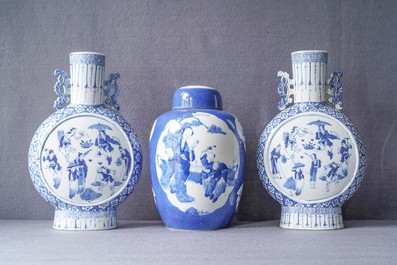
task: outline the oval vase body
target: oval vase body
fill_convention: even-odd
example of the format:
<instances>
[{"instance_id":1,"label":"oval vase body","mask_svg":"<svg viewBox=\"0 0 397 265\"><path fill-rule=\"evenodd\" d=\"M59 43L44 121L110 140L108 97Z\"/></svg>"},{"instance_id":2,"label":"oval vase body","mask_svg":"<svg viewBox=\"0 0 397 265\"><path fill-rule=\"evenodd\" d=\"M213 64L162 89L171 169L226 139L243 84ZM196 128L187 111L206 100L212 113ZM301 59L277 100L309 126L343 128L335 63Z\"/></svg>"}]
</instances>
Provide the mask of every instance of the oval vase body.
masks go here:
<instances>
[{"instance_id":1,"label":"oval vase body","mask_svg":"<svg viewBox=\"0 0 397 265\"><path fill-rule=\"evenodd\" d=\"M343 228L342 204L353 195L361 183L366 167L365 145L356 127L351 123L347 117L334 107L328 105L326 101L328 90L330 100L336 107L341 106L341 101L333 94L336 88L342 89L339 80L341 73L335 72L330 80L325 80L325 76L327 53L323 51L305 51L292 53L294 74L295 79L290 80L287 73L278 73L281 80L279 92L282 97L279 106L281 110L290 102L289 97L294 97L295 103L278 114L267 126L263 132L258 145L257 156L257 164L260 177L266 189L282 206L280 226L284 228L316 230L338 229ZM337 81L333 78L336 74L339 74Z\"/></svg>"},{"instance_id":2,"label":"oval vase body","mask_svg":"<svg viewBox=\"0 0 397 265\"><path fill-rule=\"evenodd\" d=\"M33 183L43 198L55 207L54 228L62 230L98 230L115 228L117 224L116 215L116 208L133 190L138 180L141 169L142 157L139 142L133 129L112 107L118 108L117 103L113 97L113 104L108 107L103 102L111 94L110 90L118 92L117 78L107 82L107 88L102 86L102 76L104 69L104 56L96 53L71 53L72 81L68 81L66 76L59 78L55 90L62 80L62 90L64 98L59 97L54 105L58 110L42 123L34 135L29 152L29 168ZM82 80L81 73L86 73L86 79ZM71 85L71 95L67 94ZM74 78L76 73L80 78ZM80 86L83 82L86 86Z\"/></svg>"},{"instance_id":3,"label":"oval vase body","mask_svg":"<svg viewBox=\"0 0 397 265\"><path fill-rule=\"evenodd\" d=\"M241 126L234 116L221 110L221 100L220 95L215 89L204 87L183 87L176 91L174 97L173 110L162 115L156 120L152 130L150 142L150 163L153 191L157 207L162 219L167 227L176 229L193 230L211 230L227 227L236 212L243 185L243 177L245 154L244 138ZM210 102L214 97L218 98L216 103Z\"/></svg>"}]
</instances>

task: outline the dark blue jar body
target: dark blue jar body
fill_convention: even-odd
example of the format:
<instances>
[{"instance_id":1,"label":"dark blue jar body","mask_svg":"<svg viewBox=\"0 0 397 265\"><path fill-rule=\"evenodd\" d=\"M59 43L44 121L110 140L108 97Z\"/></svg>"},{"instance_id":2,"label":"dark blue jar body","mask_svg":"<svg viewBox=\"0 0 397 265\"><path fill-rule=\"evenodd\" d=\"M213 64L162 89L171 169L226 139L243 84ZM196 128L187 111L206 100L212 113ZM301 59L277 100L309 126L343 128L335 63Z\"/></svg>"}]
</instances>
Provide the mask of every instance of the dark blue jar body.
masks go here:
<instances>
[{"instance_id":1,"label":"dark blue jar body","mask_svg":"<svg viewBox=\"0 0 397 265\"><path fill-rule=\"evenodd\" d=\"M177 90L174 95L173 110L162 115L156 120L152 130L150 141L150 167L153 192L158 210L163 221L168 228L188 230L213 230L227 227L236 212L242 191L245 156L245 144L242 128L236 117L229 113L222 111L222 102L219 92L214 89L205 87L185 87Z\"/></svg>"}]
</instances>

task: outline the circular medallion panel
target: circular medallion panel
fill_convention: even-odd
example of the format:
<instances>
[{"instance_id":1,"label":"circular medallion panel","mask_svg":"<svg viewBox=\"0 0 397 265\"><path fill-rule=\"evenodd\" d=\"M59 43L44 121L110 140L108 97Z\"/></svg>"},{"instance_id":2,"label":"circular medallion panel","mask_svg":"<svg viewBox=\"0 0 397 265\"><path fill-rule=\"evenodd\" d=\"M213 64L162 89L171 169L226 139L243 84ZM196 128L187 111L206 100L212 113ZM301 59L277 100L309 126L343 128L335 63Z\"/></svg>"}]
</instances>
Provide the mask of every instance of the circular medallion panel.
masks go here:
<instances>
[{"instance_id":1,"label":"circular medallion panel","mask_svg":"<svg viewBox=\"0 0 397 265\"><path fill-rule=\"evenodd\" d=\"M319 113L303 113L288 119L275 128L271 134L265 148L264 162L266 171L269 177L270 182L282 193L286 196L296 201L304 203L313 203L328 200L340 194L350 185L358 170L358 155L356 143L354 138L350 132L342 123L328 115Z\"/></svg>"},{"instance_id":2,"label":"circular medallion panel","mask_svg":"<svg viewBox=\"0 0 397 265\"><path fill-rule=\"evenodd\" d=\"M45 182L50 191L61 200L74 205L96 205L101 204L110 200L117 196L124 188L128 181L133 163L132 151L126 136L122 130L113 122L103 117L94 115L80 115L69 117L54 128L48 135L43 145L40 156L41 162L40 162L42 174Z\"/></svg>"}]
</instances>

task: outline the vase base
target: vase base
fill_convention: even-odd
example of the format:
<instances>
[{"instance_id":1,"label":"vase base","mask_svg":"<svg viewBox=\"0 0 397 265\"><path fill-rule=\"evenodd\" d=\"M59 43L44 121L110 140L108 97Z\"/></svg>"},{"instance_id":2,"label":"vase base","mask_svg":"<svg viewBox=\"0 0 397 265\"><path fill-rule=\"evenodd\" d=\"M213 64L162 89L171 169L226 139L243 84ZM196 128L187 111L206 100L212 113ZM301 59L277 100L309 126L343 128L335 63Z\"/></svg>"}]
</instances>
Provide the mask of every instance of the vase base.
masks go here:
<instances>
[{"instance_id":1,"label":"vase base","mask_svg":"<svg viewBox=\"0 0 397 265\"><path fill-rule=\"evenodd\" d=\"M282 228L290 229L307 230L331 230L340 229L344 228L341 208L314 208L292 207L282 207L282 211L281 215L280 226Z\"/></svg>"},{"instance_id":2,"label":"vase base","mask_svg":"<svg viewBox=\"0 0 397 265\"><path fill-rule=\"evenodd\" d=\"M99 212L91 213L93 212L75 212L63 210L56 210L55 213L53 228L59 230L87 231L94 230L104 230L113 229L117 228L117 220L115 211Z\"/></svg>"}]
</instances>

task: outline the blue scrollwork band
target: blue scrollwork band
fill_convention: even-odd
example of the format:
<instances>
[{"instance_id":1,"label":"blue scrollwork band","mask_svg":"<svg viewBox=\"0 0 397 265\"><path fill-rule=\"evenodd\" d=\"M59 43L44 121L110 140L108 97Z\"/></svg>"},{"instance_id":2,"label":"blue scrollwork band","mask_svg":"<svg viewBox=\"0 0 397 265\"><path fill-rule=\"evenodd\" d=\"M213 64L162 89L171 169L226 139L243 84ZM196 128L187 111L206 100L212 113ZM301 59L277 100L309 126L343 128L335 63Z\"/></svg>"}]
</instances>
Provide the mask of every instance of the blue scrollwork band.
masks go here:
<instances>
[{"instance_id":1,"label":"blue scrollwork band","mask_svg":"<svg viewBox=\"0 0 397 265\"><path fill-rule=\"evenodd\" d=\"M280 97L280 101L278 102L278 106L279 110L281 110L285 109L288 104L292 102L292 99L289 98L290 94L288 89L290 84L289 74L285 72L279 71L277 75L278 79L279 77L280 82L278 86L277 91Z\"/></svg>"},{"instance_id":2,"label":"blue scrollwork band","mask_svg":"<svg viewBox=\"0 0 397 265\"><path fill-rule=\"evenodd\" d=\"M293 64L297 63L312 62L318 62L327 63L328 55L329 54L325 51L303 51L301 52L295 52L291 54Z\"/></svg>"},{"instance_id":3,"label":"blue scrollwork band","mask_svg":"<svg viewBox=\"0 0 397 265\"><path fill-rule=\"evenodd\" d=\"M341 71L336 71L331 74L331 78L328 81L329 86L330 90L329 90L331 98L329 99L330 103L334 104L335 108L341 110L339 109L343 109L343 103L341 99L343 88L342 84L340 81L341 77L343 76L343 72Z\"/></svg>"},{"instance_id":4,"label":"blue scrollwork band","mask_svg":"<svg viewBox=\"0 0 397 265\"><path fill-rule=\"evenodd\" d=\"M95 53L71 53L70 56L70 64L91 64L96 65L105 66L105 57L103 54Z\"/></svg>"},{"instance_id":5,"label":"blue scrollwork band","mask_svg":"<svg viewBox=\"0 0 397 265\"><path fill-rule=\"evenodd\" d=\"M120 77L120 73L114 73L110 74L109 79L104 81L105 89L104 88L105 96L105 104L118 112L120 108L119 104L116 99L119 94L119 87L117 83L117 81Z\"/></svg>"},{"instance_id":6,"label":"blue scrollwork band","mask_svg":"<svg viewBox=\"0 0 397 265\"><path fill-rule=\"evenodd\" d=\"M53 107L58 110L59 109L66 107L70 102L70 98L69 97L70 93L70 89L69 84L70 86L70 81L67 76L66 72L64 70L56 69L53 74L57 77L57 81L54 87L54 91L57 97L57 98L54 102L54 103Z\"/></svg>"}]
</instances>

